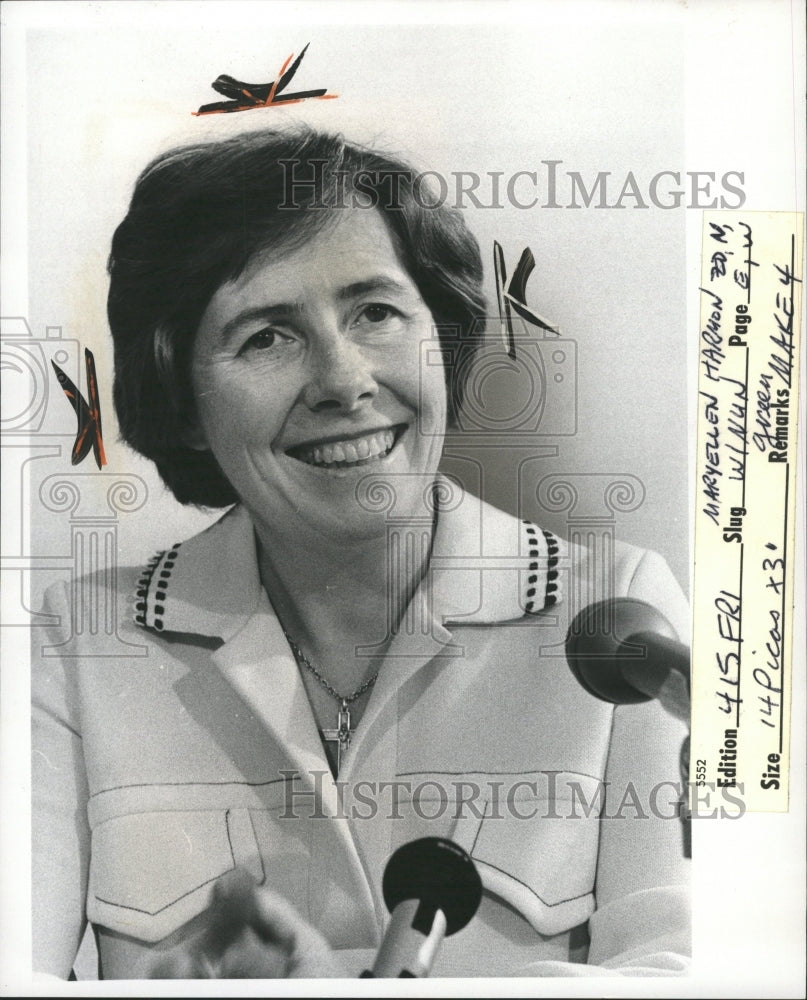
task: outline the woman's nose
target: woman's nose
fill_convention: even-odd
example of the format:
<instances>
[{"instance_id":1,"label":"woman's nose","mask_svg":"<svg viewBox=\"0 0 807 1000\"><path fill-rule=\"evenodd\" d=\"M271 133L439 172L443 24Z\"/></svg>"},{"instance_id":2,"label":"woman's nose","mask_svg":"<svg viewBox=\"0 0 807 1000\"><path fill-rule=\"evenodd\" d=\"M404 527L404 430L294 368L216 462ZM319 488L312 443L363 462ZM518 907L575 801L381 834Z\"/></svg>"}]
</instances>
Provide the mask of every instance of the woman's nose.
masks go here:
<instances>
[{"instance_id":1,"label":"woman's nose","mask_svg":"<svg viewBox=\"0 0 807 1000\"><path fill-rule=\"evenodd\" d=\"M369 363L360 347L342 336L335 336L326 344L317 344L311 354L311 375L304 392L304 399L307 406L315 412L330 410L353 411L361 404L374 398L378 392L378 386Z\"/></svg>"}]
</instances>

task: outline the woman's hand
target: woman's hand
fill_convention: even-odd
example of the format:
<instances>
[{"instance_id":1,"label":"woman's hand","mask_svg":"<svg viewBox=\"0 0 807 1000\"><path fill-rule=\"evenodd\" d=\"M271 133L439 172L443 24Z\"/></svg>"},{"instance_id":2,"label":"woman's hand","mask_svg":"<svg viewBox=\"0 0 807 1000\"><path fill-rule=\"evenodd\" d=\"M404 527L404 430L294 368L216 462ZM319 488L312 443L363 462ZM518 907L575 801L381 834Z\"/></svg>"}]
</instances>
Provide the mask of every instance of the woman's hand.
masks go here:
<instances>
[{"instance_id":1,"label":"woman's hand","mask_svg":"<svg viewBox=\"0 0 807 1000\"><path fill-rule=\"evenodd\" d=\"M320 933L303 919L285 899L265 887L258 886L247 872L238 869L219 880L215 887L206 930L190 947L166 959L153 970L152 978L331 978L341 975L329 945Z\"/></svg>"}]
</instances>

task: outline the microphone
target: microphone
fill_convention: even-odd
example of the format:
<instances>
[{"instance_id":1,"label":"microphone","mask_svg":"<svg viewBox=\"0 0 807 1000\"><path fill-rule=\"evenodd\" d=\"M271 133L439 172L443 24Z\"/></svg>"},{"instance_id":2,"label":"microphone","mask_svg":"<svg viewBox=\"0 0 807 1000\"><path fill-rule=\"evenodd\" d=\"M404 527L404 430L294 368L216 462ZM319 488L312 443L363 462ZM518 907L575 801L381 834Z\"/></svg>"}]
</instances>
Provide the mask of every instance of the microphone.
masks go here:
<instances>
[{"instance_id":1,"label":"microphone","mask_svg":"<svg viewBox=\"0 0 807 1000\"><path fill-rule=\"evenodd\" d=\"M481 879L470 856L454 842L444 838L426 837L405 844L393 853L386 865L382 883L384 900L392 916L371 972L363 972L361 977L394 978L415 978L428 976L442 939L464 928L474 916L481 901L482 889Z\"/></svg>"},{"instance_id":2,"label":"microphone","mask_svg":"<svg viewBox=\"0 0 807 1000\"><path fill-rule=\"evenodd\" d=\"M677 640L675 631L664 615L646 602L630 598L617 598L602 601L587 607L576 616L569 628L566 640L566 656L572 671L583 686L594 695L613 703L624 704L647 701L658 696L671 677L678 675L685 682L687 704L674 706L683 719L688 716L689 672L689 648Z\"/></svg>"},{"instance_id":3,"label":"microphone","mask_svg":"<svg viewBox=\"0 0 807 1000\"><path fill-rule=\"evenodd\" d=\"M615 598L592 604L577 614L569 627L566 640L566 656L571 669L583 687L596 696L613 703L628 704L647 701L656 698L679 719L688 723L690 710L690 657L688 647L677 640L675 630L659 610L643 601L630 598ZM689 777L689 735L683 741L679 760L682 788L686 788ZM684 857L691 858L691 836L689 812L685 805L681 812Z\"/></svg>"}]
</instances>

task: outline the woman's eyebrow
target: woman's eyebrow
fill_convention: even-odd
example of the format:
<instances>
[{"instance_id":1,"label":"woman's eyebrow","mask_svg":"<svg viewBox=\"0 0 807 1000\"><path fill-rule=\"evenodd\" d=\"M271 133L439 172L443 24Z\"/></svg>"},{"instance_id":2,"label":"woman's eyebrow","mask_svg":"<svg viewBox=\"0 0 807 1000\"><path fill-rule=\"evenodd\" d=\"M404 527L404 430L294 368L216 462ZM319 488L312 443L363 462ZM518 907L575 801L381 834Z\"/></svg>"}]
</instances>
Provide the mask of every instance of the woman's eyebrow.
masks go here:
<instances>
[{"instance_id":1,"label":"woman's eyebrow","mask_svg":"<svg viewBox=\"0 0 807 1000\"><path fill-rule=\"evenodd\" d=\"M411 293L411 287L394 277L384 275L380 275L345 285L337 291L337 296L340 300L344 300L375 292Z\"/></svg>"},{"instance_id":2,"label":"woman's eyebrow","mask_svg":"<svg viewBox=\"0 0 807 1000\"><path fill-rule=\"evenodd\" d=\"M293 303L279 303L270 305L261 306L242 311L226 322L219 332L218 336L221 343L226 344L238 331L241 327L255 321L267 321L287 319L293 316L299 316L303 311L302 305Z\"/></svg>"},{"instance_id":3,"label":"woman's eyebrow","mask_svg":"<svg viewBox=\"0 0 807 1000\"><path fill-rule=\"evenodd\" d=\"M306 311L304 305L298 302L269 304L242 311L228 321L219 332L219 339L223 345L236 334L241 327L255 321L264 321L281 320L298 317ZM336 290L336 298L340 301L346 301L367 294L379 292L402 294L411 294L411 288L404 282L388 275L378 275L342 286Z\"/></svg>"}]
</instances>

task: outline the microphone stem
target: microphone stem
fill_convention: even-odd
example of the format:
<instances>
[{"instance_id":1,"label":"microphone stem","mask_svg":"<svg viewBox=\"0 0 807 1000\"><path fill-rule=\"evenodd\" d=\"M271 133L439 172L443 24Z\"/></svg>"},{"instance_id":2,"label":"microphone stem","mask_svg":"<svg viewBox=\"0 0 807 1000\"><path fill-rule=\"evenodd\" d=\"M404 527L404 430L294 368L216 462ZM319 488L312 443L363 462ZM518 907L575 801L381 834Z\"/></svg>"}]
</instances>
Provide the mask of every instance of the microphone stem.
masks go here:
<instances>
[{"instance_id":1,"label":"microphone stem","mask_svg":"<svg viewBox=\"0 0 807 1000\"><path fill-rule=\"evenodd\" d=\"M616 657L621 663L622 674L629 683L652 698L658 698L679 717L688 721L690 713L690 691L689 652L686 646L676 640L652 631L632 633L616 650ZM669 683L672 676L679 683ZM652 649L652 658L647 654Z\"/></svg>"}]
</instances>

